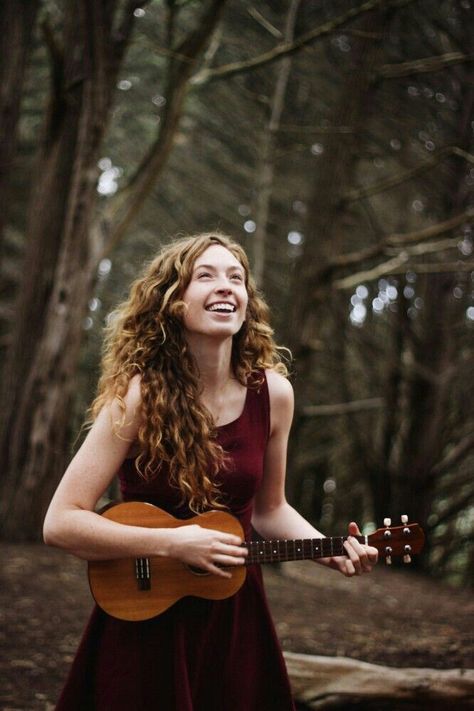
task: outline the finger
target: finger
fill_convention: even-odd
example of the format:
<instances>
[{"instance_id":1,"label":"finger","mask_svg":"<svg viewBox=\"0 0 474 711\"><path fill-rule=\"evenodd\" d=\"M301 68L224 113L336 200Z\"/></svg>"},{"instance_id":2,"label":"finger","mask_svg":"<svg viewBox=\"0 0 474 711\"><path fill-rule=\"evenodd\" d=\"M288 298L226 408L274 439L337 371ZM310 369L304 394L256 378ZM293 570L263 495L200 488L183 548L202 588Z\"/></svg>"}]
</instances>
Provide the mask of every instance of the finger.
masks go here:
<instances>
[{"instance_id":1,"label":"finger","mask_svg":"<svg viewBox=\"0 0 474 711\"><path fill-rule=\"evenodd\" d=\"M220 544L216 551L220 553L225 553L226 555L230 555L240 557L244 556L245 558L248 554L248 549L244 547L239 546L235 546L227 544Z\"/></svg>"},{"instance_id":2,"label":"finger","mask_svg":"<svg viewBox=\"0 0 474 711\"><path fill-rule=\"evenodd\" d=\"M361 564L361 569L365 572L370 572L372 568L368 557L367 546L360 544L356 538L350 536L349 541L350 545L358 556Z\"/></svg>"},{"instance_id":3,"label":"finger","mask_svg":"<svg viewBox=\"0 0 474 711\"><path fill-rule=\"evenodd\" d=\"M245 564L245 557L234 557L221 554L213 555L213 563L222 566L237 566Z\"/></svg>"},{"instance_id":4,"label":"finger","mask_svg":"<svg viewBox=\"0 0 474 711\"><path fill-rule=\"evenodd\" d=\"M368 556L369 560L372 564L376 564L378 560L378 550L372 546L368 546L367 549Z\"/></svg>"},{"instance_id":5,"label":"finger","mask_svg":"<svg viewBox=\"0 0 474 711\"><path fill-rule=\"evenodd\" d=\"M357 536L362 535L356 522L350 522L348 526L348 531L349 535L353 536Z\"/></svg>"},{"instance_id":6,"label":"finger","mask_svg":"<svg viewBox=\"0 0 474 711\"><path fill-rule=\"evenodd\" d=\"M350 542L350 538L344 542L344 547L347 553L351 563L354 568L356 575L360 575L362 571L361 568L361 563L358 555L353 548Z\"/></svg>"},{"instance_id":7,"label":"finger","mask_svg":"<svg viewBox=\"0 0 474 711\"><path fill-rule=\"evenodd\" d=\"M226 544L231 545L240 546L243 542L241 538L235 535L219 532L219 541Z\"/></svg>"},{"instance_id":8,"label":"finger","mask_svg":"<svg viewBox=\"0 0 474 711\"><path fill-rule=\"evenodd\" d=\"M352 577L352 576L357 574L357 572L351 560L346 558L344 567L342 571L346 577Z\"/></svg>"},{"instance_id":9,"label":"finger","mask_svg":"<svg viewBox=\"0 0 474 711\"><path fill-rule=\"evenodd\" d=\"M211 573L220 577L226 578L230 578L232 577L232 573L211 563L210 563L206 566L206 570Z\"/></svg>"}]
</instances>

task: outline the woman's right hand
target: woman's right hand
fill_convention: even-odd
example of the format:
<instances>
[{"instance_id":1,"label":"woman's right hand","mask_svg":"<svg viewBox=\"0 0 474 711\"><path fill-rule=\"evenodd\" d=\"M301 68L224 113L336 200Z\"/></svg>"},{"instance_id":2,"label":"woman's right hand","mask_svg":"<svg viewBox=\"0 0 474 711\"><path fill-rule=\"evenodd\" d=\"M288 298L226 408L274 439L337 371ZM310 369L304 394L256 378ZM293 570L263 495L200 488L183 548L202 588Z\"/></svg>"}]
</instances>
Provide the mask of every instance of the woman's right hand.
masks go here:
<instances>
[{"instance_id":1,"label":"woman's right hand","mask_svg":"<svg viewBox=\"0 0 474 711\"><path fill-rule=\"evenodd\" d=\"M231 573L225 570L224 567L243 565L248 554L248 549L241 547L242 541L238 536L212 529L207 529L195 524L190 524L171 529L169 556L178 559L187 564L222 577L231 578Z\"/></svg>"}]
</instances>

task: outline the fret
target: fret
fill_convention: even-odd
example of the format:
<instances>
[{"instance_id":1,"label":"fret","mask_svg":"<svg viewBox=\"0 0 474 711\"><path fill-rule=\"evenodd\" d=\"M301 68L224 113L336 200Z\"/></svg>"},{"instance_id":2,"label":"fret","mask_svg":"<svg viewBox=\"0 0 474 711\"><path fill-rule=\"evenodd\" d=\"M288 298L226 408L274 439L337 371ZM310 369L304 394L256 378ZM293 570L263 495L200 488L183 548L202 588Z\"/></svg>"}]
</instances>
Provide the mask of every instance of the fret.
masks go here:
<instances>
[{"instance_id":1,"label":"fret","mask_svg":"<svg viewBox=\"0 0 474 711\"><path fill-rule=\"evenodd\" d=\"M345 555L346 552L343 544L346 539L346 538L341 536L340 539L340 555Z\"/></svg>"}]
</instances>

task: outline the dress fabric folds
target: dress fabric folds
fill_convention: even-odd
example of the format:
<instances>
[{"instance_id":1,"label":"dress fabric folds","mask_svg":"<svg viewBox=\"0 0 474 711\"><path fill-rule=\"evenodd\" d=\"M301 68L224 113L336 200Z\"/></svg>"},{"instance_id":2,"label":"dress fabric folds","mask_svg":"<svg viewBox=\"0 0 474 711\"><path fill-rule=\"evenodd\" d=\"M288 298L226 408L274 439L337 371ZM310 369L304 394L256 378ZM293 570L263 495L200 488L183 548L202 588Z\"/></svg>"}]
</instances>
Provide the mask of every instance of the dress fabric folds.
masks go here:
<instances>
[{"instance_id":1,"label":"dress fabric folds","mask_svg":"<svg viewBox=\"0 0 474 711\"><path fill-rule=\"evenodd\" d=\"M183 598L157 617L141 622L129 622L114 619L95 606L84 634L56 708L60 711L292 711L294 707L286 669L265 596L260 566L248 566L245 583L235 595L223 600L213 601L191 597ZM265 374L260 373L260 383L254 383L248 388L243 412L235 421L218 428L218 440L229 456L228 465L219 475L221 489L230 512L241 521L247 541L251 536L251 518L253 497L261 483L265 450L269 435L270 417L268 389ZM194 515L180 504L179 492L170 485L164 471L150 482L145 482L138 474L133 460L125 460L119 473L122 498L126 501L147 501L182 519Z\"/></svg>"}]
</instances>

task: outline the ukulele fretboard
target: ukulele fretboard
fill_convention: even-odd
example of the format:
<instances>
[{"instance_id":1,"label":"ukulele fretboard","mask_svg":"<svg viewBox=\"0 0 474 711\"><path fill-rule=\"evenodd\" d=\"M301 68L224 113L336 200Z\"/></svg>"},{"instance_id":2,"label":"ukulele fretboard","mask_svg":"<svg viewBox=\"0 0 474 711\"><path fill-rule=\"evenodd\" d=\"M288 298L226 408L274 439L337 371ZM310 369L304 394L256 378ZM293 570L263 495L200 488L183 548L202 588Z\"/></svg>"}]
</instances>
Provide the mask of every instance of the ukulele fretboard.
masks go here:
<instances>
[{"instance_id":1,"label":"ukulele fretboard","mask_svg":"<svg viewBox=\"0 0 474 711\"><path fill-rule=\"evenodd\" d=\"M249 554L246 560L247 565L258 563L280 562L346 555L343 544L347 537L325 537L325 538L265 541L255 540L242 544L248 548ZM360 543L367 543L366 536L356 536Z\"/></svg>"}]
</instances>

